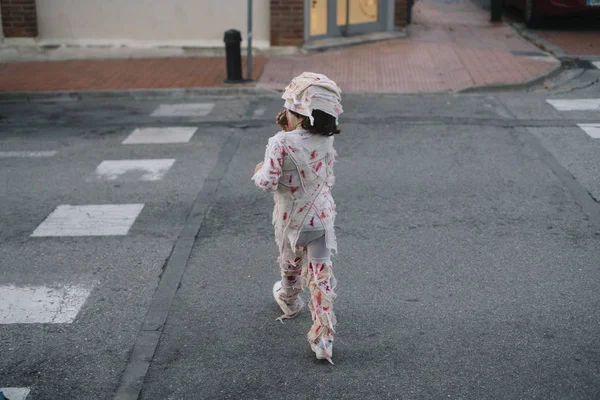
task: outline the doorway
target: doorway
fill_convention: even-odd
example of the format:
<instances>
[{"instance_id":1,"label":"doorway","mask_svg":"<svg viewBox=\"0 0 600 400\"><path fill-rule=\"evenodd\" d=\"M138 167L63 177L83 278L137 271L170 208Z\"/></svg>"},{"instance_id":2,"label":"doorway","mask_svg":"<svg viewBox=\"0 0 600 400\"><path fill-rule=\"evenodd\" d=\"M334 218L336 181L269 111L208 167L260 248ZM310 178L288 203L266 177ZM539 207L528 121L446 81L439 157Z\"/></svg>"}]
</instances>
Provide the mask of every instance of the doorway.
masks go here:
<instances>
[{"instance_id":1,"label":"doorway","mask_svg":"<svg viewBox=\"0 0 600 400\"><path fill-rule=\"evenodd\" d=\"M387 9L387 4L389 0L306 0L309 8L308 19L307 35L309 39L318 39L326 37L345 36L377 31L382 31L386 29Z\"/></svg>"}]
</instances>

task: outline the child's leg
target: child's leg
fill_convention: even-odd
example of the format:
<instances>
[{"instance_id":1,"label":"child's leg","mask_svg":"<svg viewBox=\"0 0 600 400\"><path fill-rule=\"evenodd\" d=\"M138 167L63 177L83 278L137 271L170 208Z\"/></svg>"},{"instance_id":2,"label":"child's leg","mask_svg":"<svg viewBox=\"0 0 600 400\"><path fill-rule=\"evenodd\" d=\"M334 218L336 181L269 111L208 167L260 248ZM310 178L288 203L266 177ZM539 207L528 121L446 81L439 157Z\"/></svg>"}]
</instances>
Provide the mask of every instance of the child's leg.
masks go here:
<instances>
[{"instance_id":1,"label":"child's leg","mask_svg":"<svg viewBox=\"0 0 600 400\"><path fill-rule=\"evenodd\" d=\"M302 302L298 295L302 290L302 267L304 256L304 249L298 248L292 249L286 238L283 250L280 255L279 260L281 274L280 289L274 293L277 302L284 313L283 318L294 316L299 312L302 306Z\"/></svg>"},{"instance_id":2,"label":"child's leg","mask_svg":"<svg viewBox=\"0 0 600 400\"><path fill-rule=\"evenodd\" d=\"M308 334L308 339L311 344L317 343L321 340L333 340L334 330L336 319L333 310L333 301L336 295L334 291L336 284L336 280L332 272L331 252L326 246L325 236L323 236L307 245L307 251L308 258L307 281L307 285L310 291L311 299L309 303L309 307L312 313L313 325Z\"/></svg>"}]
</instances>

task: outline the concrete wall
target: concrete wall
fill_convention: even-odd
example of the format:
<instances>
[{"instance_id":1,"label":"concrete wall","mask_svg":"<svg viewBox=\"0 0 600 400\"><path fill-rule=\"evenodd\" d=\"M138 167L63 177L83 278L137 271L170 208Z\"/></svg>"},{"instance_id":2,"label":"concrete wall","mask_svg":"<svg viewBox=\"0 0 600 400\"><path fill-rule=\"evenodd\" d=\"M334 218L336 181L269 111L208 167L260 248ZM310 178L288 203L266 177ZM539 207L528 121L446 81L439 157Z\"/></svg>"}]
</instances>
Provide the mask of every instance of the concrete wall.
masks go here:
<instances>
[{"instance_id":1,"label":"concrete wall","mask_svg":"<svg viewBox=\"0 0 600 400\"><path fill-rule=\"evenodd\" d=\"M39 39L42 44L109 45L150 46L223 47L223 32L231 28L240 30L245 42L247 34L247 0L37 0L37 11ZM269 47L270 21L269 0L254 0L253 21L253 47L265 48Z\"/></svg>"}]
</instances>

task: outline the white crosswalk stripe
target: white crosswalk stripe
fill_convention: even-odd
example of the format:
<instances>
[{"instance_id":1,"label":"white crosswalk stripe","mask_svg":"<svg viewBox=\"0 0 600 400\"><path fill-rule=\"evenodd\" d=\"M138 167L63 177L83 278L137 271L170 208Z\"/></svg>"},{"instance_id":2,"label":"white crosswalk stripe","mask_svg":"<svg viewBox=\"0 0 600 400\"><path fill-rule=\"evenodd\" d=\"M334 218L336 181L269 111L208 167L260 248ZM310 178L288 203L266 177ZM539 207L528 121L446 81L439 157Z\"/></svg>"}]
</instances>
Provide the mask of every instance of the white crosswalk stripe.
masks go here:
<instances>
[{"instance_id":1,"label":"white crosswalk stripe","mask_svg":"<svg viewBox=\"0 0 600 400\"><path fill-rule=\"evenodd\" d=\"M65 287L52 287L40 286L18 287L10 285L8 286L0 286L0 324L17 324L50 323L56 324L63 323L72 323L91 292L88 288L75 286Z\"/></svg>"},{"instance_id":2,"label":"white crosswalk stripe","mask_svg":"<svg viewBox=\"0 0 600 400\"><path fill-rule=\"evenodd\" d=\"M198 117L203 117L208 116L214 107L214 103L187 103L185 104L162 104L150 115L154 117L177 117L181 116Z\"/></svg>"},{"instance_id":3,"label":"white crosswalk stripe","mask_svg":"<svg viewBox=\"0 0 600 400\"><path fill-rule=\"evenodd\" d=\"M11 400L26 400L30 392L30 388L0 388L0 392L8 399Z\"/></svg>"},{"instance_id":4,"label":"white crosswalk stripe","mask_svg":"<svg viewBox=\"0 0 600 400\"><path fill-rule=\"evenodd\" d=\"M559 111L600 111L600 99L547 99L547 102ZM580 123L576 125L594 139L600 139L600 122L596 123Z\"/></svg>"},{"instance_id":5,"label":"white crosswalk stripe","mask_svg":"<svg viewBox=\"0 0 600 400\"><path fill-rule=\"evenodd\" d=\"M592 62L593 65L598 69L600 69L600 61L596 61Z\"/></svg>"},{"instance_id":6,"label":"white crosswalk stripe","mask_svg":"<svg viewBox=\"0 0 600 400\"><path fill-rule=\"evenodd\" d=\"M118 236L127 235L131 227L142 210L144 206L143 204L112 204L110 205L81 205L77 206L67 205L60 205L42 222L30 236L34 237L88 236Z\"/></svg>"},{"instance_id":7,"label":"white crosswalk stripe","mask_svg":"<svg viewBox=\"0 0 600 400\"><path fill-rule=\"evenodd\" d=\"M253 117L258 118L258 117L262 117L265 113L266 112L266 108L264 107L257 107L253 112Z\"/></svg>"},{"instance_id":8,"label":"white crosswalk stripe","mask_svg":"<svg viewBox=\"0 0 600 400\"><path fill-rule=\"evenodd\" d=\"M189 127L167 127L165 128L137 128L121 143L126 144L157 144L180 143L188 143L197 130L197 128Z\"/></svg>"},{"instance_id":9,"label":"white crosswalk stripe","mask_svg":"<svg viewBox=\"0 0 600 400\"><path fill-rule=\"evenodd\" d=\"M91 179L111 181L119 180L124 181L132 180L151 181L156 181L162 179L165 175L175 163L175 159L150 159L146 160L104 160L97 168Z\"/></svg>"},{"instance_id":10,"label":"white crosswalk stripe","mask_svg":"<svg viewBox=\"0 0 600 400\"><path fill-rule=\"evenodd\" d=\"M595 110L600 111L600 99L549 99L546 101L560 111L593 111Z\"/></svg>"},{"instance_id":11,"label":"white crosswalk stripe","mask_svg":"<svg viewBox=\"0 0 600 400\"><path fill-rule=\"evenodd\" d=\"M597 124L578 124L578 126L582 129L591 137L595 139L600 139L600 123L595 123Z\"/></svg>"}]
</instances>

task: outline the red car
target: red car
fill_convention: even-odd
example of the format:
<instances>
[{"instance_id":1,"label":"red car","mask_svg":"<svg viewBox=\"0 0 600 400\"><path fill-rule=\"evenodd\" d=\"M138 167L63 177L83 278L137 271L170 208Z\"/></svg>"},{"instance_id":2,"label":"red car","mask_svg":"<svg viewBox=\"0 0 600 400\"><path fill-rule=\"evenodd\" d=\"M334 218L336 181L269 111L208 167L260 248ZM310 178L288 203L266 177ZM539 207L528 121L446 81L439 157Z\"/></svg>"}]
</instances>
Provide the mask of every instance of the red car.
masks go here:
<instances>
[{"instance_id":1,"label":"red car","mask_svg":"<svg viewBox=\"0 0 600 400\"><path fill-rule=\"evenodd\" d=\"M533 28L538 27L543 21L544 17L567 15L592 15L600 17L600 0L502 0L505 6L511 6L523 11L526 25Z\"/></svg>"}]
</instances>

